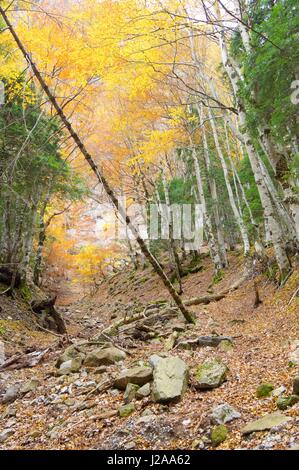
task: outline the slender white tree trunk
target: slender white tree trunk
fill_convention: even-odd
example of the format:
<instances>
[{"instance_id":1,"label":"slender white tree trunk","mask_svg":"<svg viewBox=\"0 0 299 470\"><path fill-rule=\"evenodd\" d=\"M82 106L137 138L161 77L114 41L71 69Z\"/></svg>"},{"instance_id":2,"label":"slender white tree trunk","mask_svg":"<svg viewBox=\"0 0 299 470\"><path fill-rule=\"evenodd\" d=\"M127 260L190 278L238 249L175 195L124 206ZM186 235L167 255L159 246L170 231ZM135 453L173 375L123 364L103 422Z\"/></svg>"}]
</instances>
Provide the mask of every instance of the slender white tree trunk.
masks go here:
<instances>
[{"instance_id":1,"label":"slender white tree trunk","mask_svg":"<svg viewBox=\"0 0 299 470\"><path fill-rule=\"evenodd\" d=\"M250 247L248 233L243 219L238 209L230 182L227 165L221 148L216 127L214 117L210 108L208 108L208 116L209 118L214 140L217 153L220 160L228 193L230 203L233 213L235 219L240 231L243 243L245 256L249 255Z\"/></svg>"},{"instance_id":2,"label":"slender white tree trunk","mask_svg":"<svg viewBox=\"0 0 299 470\"><path fill-rule=\"evenodd\" d=\"M203 215L204 223L204 229L206 234L210 252L211 258L215 267L215 271L217 272L223 267L221 258L221 254L219 254L219 246L217 246L217 242L214 235L213 226L211 218L207 210L206 200L203 187L203 182L199 163L196 150L192 142L192 154L195 172L198 192L200 202L202 206Z\"/></svg>"}]
</instances>

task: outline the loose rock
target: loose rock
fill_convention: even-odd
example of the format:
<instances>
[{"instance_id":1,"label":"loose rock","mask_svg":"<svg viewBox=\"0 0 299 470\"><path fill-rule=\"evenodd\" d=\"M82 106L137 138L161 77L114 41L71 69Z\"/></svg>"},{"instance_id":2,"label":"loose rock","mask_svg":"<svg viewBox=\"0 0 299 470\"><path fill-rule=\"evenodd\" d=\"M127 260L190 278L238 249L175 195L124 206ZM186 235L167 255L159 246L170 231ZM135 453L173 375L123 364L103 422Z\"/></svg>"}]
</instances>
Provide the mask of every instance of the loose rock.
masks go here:
<instances>
[{"instance_id":1,"label":"loose rock","mask_svg":"<svg viewBox=\"0 0 299 470\"><path fill-rule=\"evenodd\" d=\"M256 394L258 398L262 398L270 396L272 391L274 390L274 386L272 384L268 383L261 383L257 388Z\"/></svg>"},{"instance_id":2,"label":"loose rock","mask_svg":"<svg viewBox=\"0 0 299 470\"><path fill-rule=\"evenodd\" d=\"M129 403L129 404L124 405L119 408L119 416L122 417L126 417L133 413L135 411L135 407L133 403Z\"/></svg>"},{"instance_id":3,"label":"loose rock","mask_svg":"<svg viewBox=\"0 0 299 470\"><path fill-rule=\"evenodd\" d=\"M14 434L14 431L11 429L5 429L4 431L0 433L0 443L4 443L10 436Z\"/></svg>"},{"instance_id":4,"label":"loose rock","mask_svg":"<svg viewBox=\"0 0 299 470\"><path fill-rule=\"evenodd\" d=\"M211 433L211 442L213 447L217 447L219 445L223 442L224 442L228 435L228 430L225 425L221 424L215 427L214 427Z\"/></svg>"},{"instance_id":5,"label":"loose rock","mask_svg":"<svg viewBox=\"0 0 299 470\"><path fill-rule=\"evenodd\" d=\"M105 349L96 349L88 353L84 361L84 365L90 367L96 367L115 364L117 362L124 360L126 357L126 353L114 347L109 347Z\"/></svg>"},{"instance_id":6,"label":"loose rock","mask_svg":"<svg viewBox=\"0 0 299 470\"><path fill-rule=\"evenodd\" d=\"M299 376L296 376L293 381L293 394L298 395L299 395Z\"/></svg>"},{"instance_id":7,"label":"loose rock","mask_svg":"<svg viewBox=\"0 0 299 470\"><path fill-rule=\"evenodd\" d=\"M164 358L159 361L154 370L154 378L152 395L155 402L167 402L176 400L181 398L187 387L189 376L189 368L179 357L171 357L167 358Z\"/></svg>"},{"instance_id":8,"label":"loose rock","mask_svg":"<svg viewBox=\"0 0 299 470\"><path fill-rule=\"evenodd\" d=\"M141 386L152 380L153 375L153 371L151 367L144 367L135 367L128 369L123 370L116 378L114 382L114 387L115 387L121 390L125 390L128 383L132 383Z\"/></svg>"},{"instance_id":9,"label":"loose rock","mask_svg":"<svg viewBox=\"0 0 299 470\"><path fill-rule=\"evenodd\" d=\"M228 367L218 359L212 360L206 360L197 370L195 376L196 382L195 387L199 389L211 389L219 387L226 379L226 375L228 370Z\"/></svg>"},{"instance_id":10,"label":"loose rock","mask_svg":"<svg viewBox=\"0 0 299 470\"><path fill-rule=\"evenodd\" d=\"M17 399L19 395L19 391L20 391L18 386L13 385L7 389L1 401L1 403L5 404L12 403Z\"/></svg>"},{"instance_id":11,"label":"loose rock","mask_svg":"<svg viewBox=\"0 0 299 470\"><path fill-rule=\"evenodd\" d=\"M279 397L276 403L277 403L277 407L281 410L284 410L288 408L288 407L292 407L294 405L299 402L299 395L292 395L288 396L283 396Z\"/></svg>"},{"instance_id":12,"label":"loose rock","mask_svg":"<svg viewBox=\"0 0 299 470\"><path fill-rule=\"evenodd\" d=\"M124 400L127 405L129 403L135 398L136 394L137 390L138 392L139 387L138 385L130 383L128 383L126 387L125 393L124 396Z\"/></svg>"},{"instance_id":13,"label":"loose rock","mask_svg":"<svg viewBox=\"0 0 299 470\"><path fill-rule=\"evenodd\" d=\"M241 430L242 434L249 434L253 432L257 432L271 429L278 426L285 424L292 419L279 412L273 412L275 413L268 414L248 424Z\"/></svg>"},{"instance_id":14,"label":"loose rock","mask_svg":"<svg viewBox=\"0 0 299 470\"><path fill-rule=\"evenodd\" d=\"M32 378L31 380L27 382L22 386L20 391L22 394L26 394L33 391L37 389L40 385L41 384L39 380L35 378Z\"/></svg>"},{"instance_id":15,"label":"loose rock","mask_svg":"<svg viewBox=\"0 0 299 470\"><path fill-rule=\"evenodd\" d=\"M230 405L226 403L225 403L218 406L213 409L211 417L213 422L219 424L224 424L232 421L241 417L241 414L234 408Z\"/></svg>"},{"instance_id":16,"label":"loose rock","mask_svg":"<svg viewBox=\"0 0 299 470\"><path fill-rule=\"evenodd\" d=\"M137 390L136 394L136 398L141 399L146 397L150 395L151 391L151 388L150 383L148 383L146 384Z\"/></svg>"}]
</instances>

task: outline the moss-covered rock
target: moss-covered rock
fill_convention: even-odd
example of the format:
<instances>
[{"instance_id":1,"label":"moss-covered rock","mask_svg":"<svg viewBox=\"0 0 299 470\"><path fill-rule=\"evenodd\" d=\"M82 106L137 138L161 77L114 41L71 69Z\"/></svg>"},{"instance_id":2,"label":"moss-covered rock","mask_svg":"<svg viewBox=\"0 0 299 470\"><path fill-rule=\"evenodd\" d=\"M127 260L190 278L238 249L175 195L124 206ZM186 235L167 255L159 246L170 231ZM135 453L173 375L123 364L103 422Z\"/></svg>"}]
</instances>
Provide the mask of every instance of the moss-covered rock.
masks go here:
<instances>
[{"instance_id":1,"label":"moss-covered rock","mask_svg":"<svg viewBox=\"0 0 299 470\"><path fill-rule=\"evenodd\" d=\"M226 426L221 424L213 428L211 434L211 438L212 446L215 447L216 447L226 440L226 439L228 435L228 430Z\"/></svg>"},{"instance_id":2,"label":"moss-covered rock","mask_svg":"<svg viewBox=\"0 0 299 470\"><path fill-rule=\"evenodd\" d=\"M130 383L128 383L124 394L124 400L126 404L129 404L135 398L136 394L136 393L140 387L138 385Z\"/></svg>"},{"instance_id":3,"label":"moss-covered rock","mask_svg":"<svg viewBox=\"0 0 299 470\"><path fill-rule=\"evenodd\" d=\"M214 359L210 360L206 360L197 370L195 375L196 381L196 385L195 383L196 388L201 389L212 389L218 387L226 380L226 376L228 369L228 367L218 359Z\"/></svg>"},{"instance_id":4,"label":"moss-covered rock","mask_svg":"<svg viewBox=\"0 0 299 470\"><path fill-rule=\"evenodd\" d=\"M263 383L258 386L256 391L256 395L258 398L262 398L270 396L275 387L272 384L268 383Z\"/></svg>"},{"instance_id":5,"label":"moss-covered rock","mask_svg":"<svg viewBox=\"0 0 299 470\"><path fill-rule=\"evenodd\" d=\"M128 403L128 404L121 406L118 411L120 417L126 417L133 413L135 411L135 407L133 403Z\"/></svg>"},{"instance_id":6,"label":"moss-covered rock","mask_svg":"<svg viewBox=\"0 0 299 470\"><path fill-rule=\"evenodd\" d=\"M279 397L276 403L278 408L281 410L284 410L294 405L299 402L299 395L292 395L288 396L283 396Z\"/></svg>"}]
</instances>

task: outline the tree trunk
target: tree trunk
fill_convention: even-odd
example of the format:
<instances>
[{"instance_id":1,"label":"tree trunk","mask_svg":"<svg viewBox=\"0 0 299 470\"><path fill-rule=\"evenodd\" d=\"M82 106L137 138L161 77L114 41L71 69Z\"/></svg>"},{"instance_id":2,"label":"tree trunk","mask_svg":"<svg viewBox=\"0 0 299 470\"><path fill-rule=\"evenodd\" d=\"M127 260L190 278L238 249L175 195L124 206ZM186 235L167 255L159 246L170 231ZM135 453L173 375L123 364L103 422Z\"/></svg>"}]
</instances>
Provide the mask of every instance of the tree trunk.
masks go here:
<instances>
[{"instance_id":1,"label":"tree trunk","mask_svg":"<svg viewBox=\"0 0 299 470\"><path fill-rule=\"evenodd\" d=\"M236 204L232 188L230 182L229 178L227 165L221 148L215 123L214 117L210 108L208 108L208 114L211 126L216 148L217 153L219 157L223 171L225 181L228 193L230 203L235 219L240 230L241 236L243 241L244 249L244 254L246 257L249 253L250 247L249 239L246 227L243 220L242 215L240 214Z\"/></svg>"}]
</instances>

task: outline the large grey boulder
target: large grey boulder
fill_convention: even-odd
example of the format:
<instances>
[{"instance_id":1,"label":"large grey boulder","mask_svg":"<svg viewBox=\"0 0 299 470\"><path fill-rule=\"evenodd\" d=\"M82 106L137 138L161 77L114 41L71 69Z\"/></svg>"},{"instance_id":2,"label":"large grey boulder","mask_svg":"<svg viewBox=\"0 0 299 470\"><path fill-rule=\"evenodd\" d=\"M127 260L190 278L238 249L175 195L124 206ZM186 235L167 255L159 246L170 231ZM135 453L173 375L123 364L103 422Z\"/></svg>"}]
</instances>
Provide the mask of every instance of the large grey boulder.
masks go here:
<instances>
[{"instance_id":1,"label":"large grey boulder","mask_svg":"<svg viewBox=\"0 0 299 470\"><path fill-rule=\"evenodd\" d=\"M222 403L224 404L219 405L213 409L211 416L211 418L214 423L221 424L225 424L241 417L241 414L234 408L230 405L226 403Z\"/></svg>"},{"instance_id":2,"label":"large grey boulder","mask_svg":"<svg viewBox=\"0 0 299 470\"><path fill-rule=\"evenodd\" d=\"M197 370L195 374L196 383L195 384L196 388L201 389L211 389L219 387L226 379L226 375L228 370L228 368L223 362L218 359L214 359L210 360L206 360Z\"/></svg>"},{"instance_id":3,"label":"large grey boulder","mask_svg":"<svg viewBox=\"0 0 299 470\"><path fill-rule=\"evenodd\" d=\"M84 361L84 365L88 367L98 367L104 365L111 365L122 360L126 359L126 353L114 347L109 347L104 349L96 349L88 353Z\"/></svg>"},{"instance_id":4,"label":"large grey boulder","mask_svg":"<svg viewBox=\"0 0 299 470\"><path fill-rule=\"evenodd\" d=\"M292 419L279 412L273 412L275 413L268 414L262 417L249 423L241 430L242 434L248 434L253 432L257 432L271 429L278 426L285 424Z\"/></svg>"},{"instance_id":5,"label":"large grey boulder","mask_svg":"<svg viewBox=\"0 0 299 470\"><path fill-rule=\"evenodd\" d=\"M114 383L114 387L121 390L125 390L128 383L132 383L137 385L142 386L152 380L153 375L153 371L151 367L140 366L135 367L123 370L115 379Z\"/></svg>"},{"instance_id":6,"label":"large grey boulder","mask_svg":"<svg viewBox=\"0 0 299 470\"><path fill-rule=\"evenodd\" d=\"M154 370L154 377L152 394L154 402L168 402L180 399L187 388L189 376L189 367L179 357L169 357L167 358L162 358L157 364Z\"/></svg>"}]
</instances>

